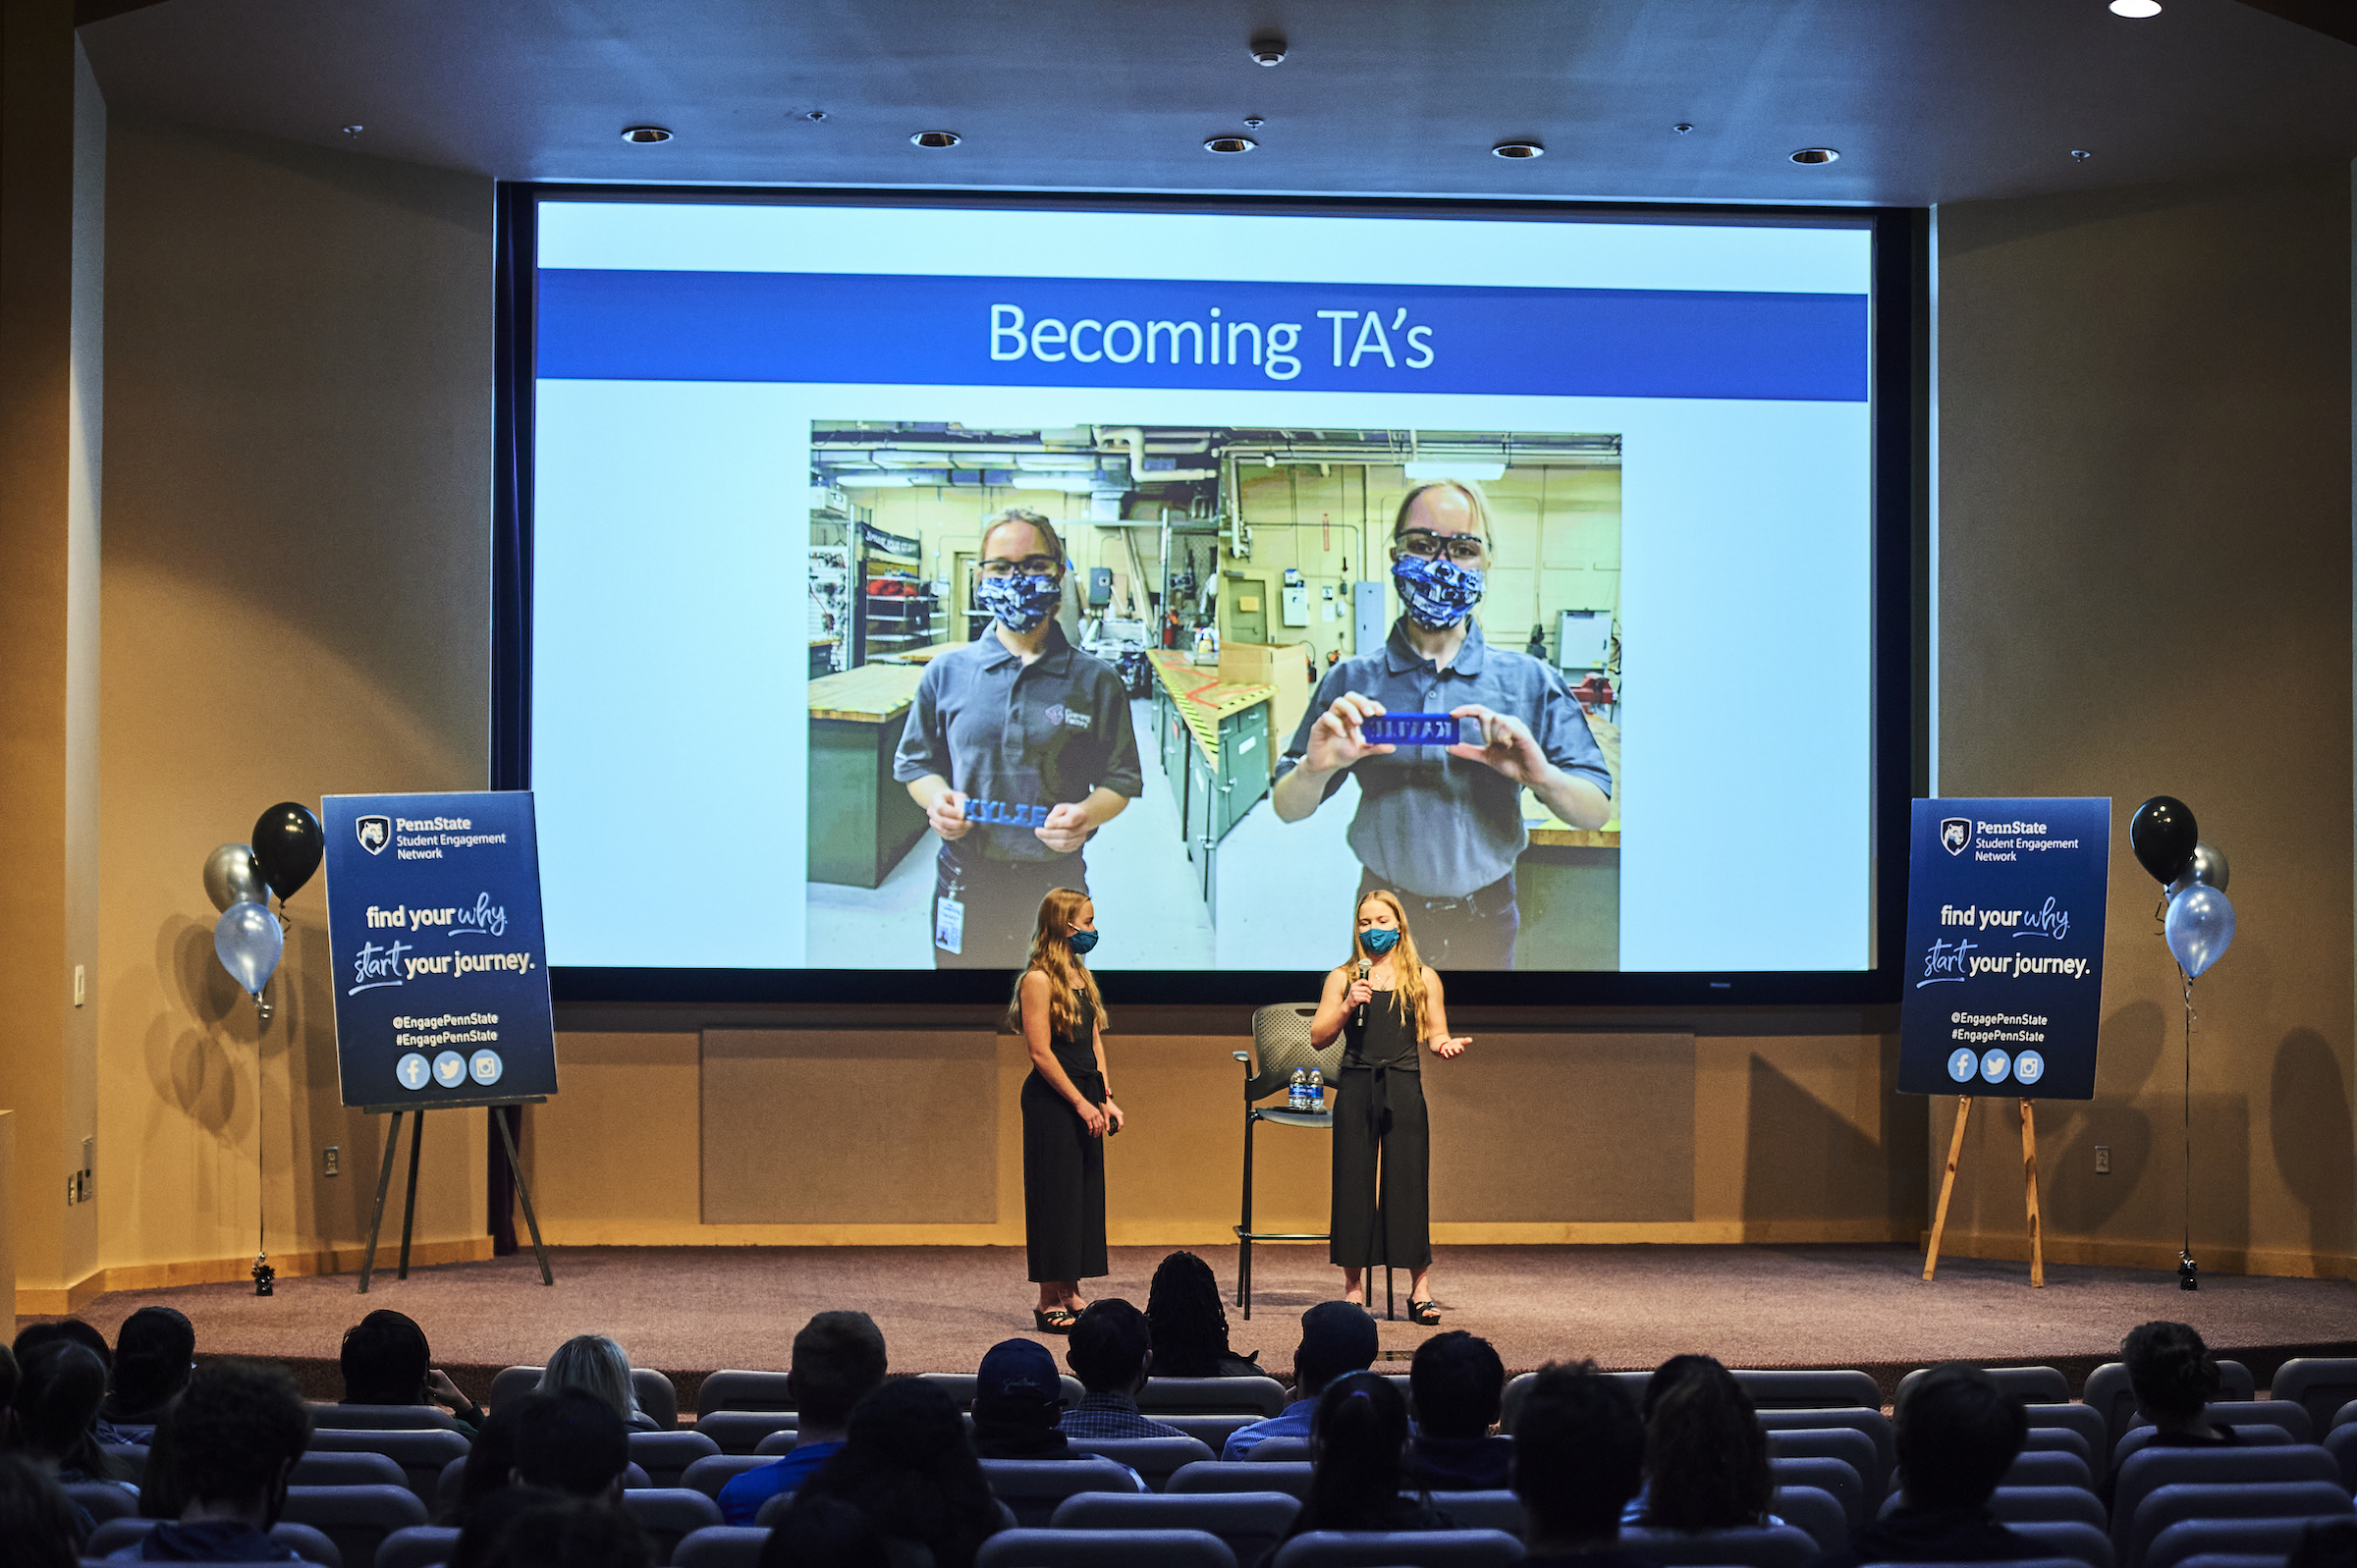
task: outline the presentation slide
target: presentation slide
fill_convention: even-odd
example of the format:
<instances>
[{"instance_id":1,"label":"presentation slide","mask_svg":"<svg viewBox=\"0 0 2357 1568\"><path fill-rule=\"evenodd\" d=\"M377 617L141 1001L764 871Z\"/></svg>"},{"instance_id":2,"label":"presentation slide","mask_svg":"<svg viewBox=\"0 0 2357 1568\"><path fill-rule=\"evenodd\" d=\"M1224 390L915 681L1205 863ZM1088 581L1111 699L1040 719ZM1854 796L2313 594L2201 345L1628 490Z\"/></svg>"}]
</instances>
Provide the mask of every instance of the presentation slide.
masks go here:
<instances>
[{"instance_id":1,"label":"presentation slide","mask_svg":"<svg viewBox=\"0 0 2357 1568\"><path fill-rule=\"evenodd\" d=\"M549 962L567 966L833 971L1018 968L1045 890L1083 888L1096 903L1098 970L1317 971L1346 959L1359 892L1389 888L1455 968L1619 972L1862 971L1873 966L1871 231L1864 222L1569 221L549 198L538 207L530 716Z\"/></svg>"}]
</instances>

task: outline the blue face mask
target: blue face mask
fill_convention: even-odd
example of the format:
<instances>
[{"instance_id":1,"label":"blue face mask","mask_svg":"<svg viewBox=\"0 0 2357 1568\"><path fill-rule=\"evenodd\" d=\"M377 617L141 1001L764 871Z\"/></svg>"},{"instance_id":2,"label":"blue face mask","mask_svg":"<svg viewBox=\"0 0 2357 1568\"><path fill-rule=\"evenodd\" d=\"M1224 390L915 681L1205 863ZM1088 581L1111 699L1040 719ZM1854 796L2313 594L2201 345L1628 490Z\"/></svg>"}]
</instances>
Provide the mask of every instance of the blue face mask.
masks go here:
<instances>
[{"instance_id":1,"label":"blue face mask","mask_svg":"<svg viewBox=\"0 0 2357 1568\"><path fill-rule=\"evenodd\" d=\"M1388 953L1397 946L1400 936L1397 930L1388 928L1370 928L1360 933L1360 939L1367 950L1379 958Z\"/></svg>"},{"instance_id":2,"label":"blue face mask","mask_svg":"<svg viewBox=\"0 0 2357 1568\"><path fill-rule=\"evenodd\" d=\"M1484 574L1481 568L1461 566L1445 558L1426 559L1403 555L1394 563L1393 573L1407 614L1418 625L1435 630L1448 629L1463 620L1483 596Z\"/></svg>"},{"instance_id":3,"label":"blue face mask","mask_svg":"<svg viewBox=\"0 0 2357 1568\"><path fill-rule=\"evenodd\" d=\"M1098 943L1100 934L1095 930L1076 930L1069 934L1069 946L1076 954L1085 955L1092 951Z\"/></svg>"},{"instance_id":4,"label":"blue face mask","mask_svg":"<svg viewBox=\"0 0 2357 1568\"><path fill-rule=\"evenodd\" d=\"M977 603L1011 631L1027 632L1039 626L1055 609L1062 597L1062 581L1054 575L1033 575L1017 572L1003 578L981 578L976 585Z\"/></svg>"}]
</instances>

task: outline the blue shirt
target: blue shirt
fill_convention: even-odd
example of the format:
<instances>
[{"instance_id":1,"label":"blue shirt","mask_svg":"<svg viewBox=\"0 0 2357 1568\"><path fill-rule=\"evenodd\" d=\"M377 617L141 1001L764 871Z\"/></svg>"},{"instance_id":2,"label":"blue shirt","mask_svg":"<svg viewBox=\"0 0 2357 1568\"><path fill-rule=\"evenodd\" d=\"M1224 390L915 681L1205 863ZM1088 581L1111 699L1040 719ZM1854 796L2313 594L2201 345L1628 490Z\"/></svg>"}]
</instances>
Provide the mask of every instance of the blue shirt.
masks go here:
<instances>
[{"instance_id":1,"label":"blue shirt","mask_svg":"<svg viewBox=\"0 0 2357 1568\"><path fill-rule=\"evenodd\" d=\"M1393 886L1423 897L1462 897L1507 877L1529 840L1521 814L1521 785L1485 763L1452 756L1444 746L1401 746L1336 772L1325 784L1330 797L1347 774L1357 777L1362 797L1346 839L1363 866ZM1465 639L1446 670L1414 651L1397 622L1381 652L1342 660L1326 675L1278 767L1280 779L1305 758L1312 728L1337 699L1352 691L1375 699L1390 713L1443 713L1473 703L1525 723L1550 764L1612 794L1612 777L1580 705L1557 671L1524 653L1488 647L1477 622L1468 622Z\"/></svg>"},{"instance_id":2,"label":"blue shirt","mask_svg":"<svg viewBox=\"0 0 2357 1568\"><path fill-rule=\"evenodd\" d=\"M752 1527L761 1507L774 1496L797 1490L806 1479L846 1445L841 1441L798 1444L776 1463L740 1474L726 1484L717 1497L727 1525Z\"/></svg>"},{"instance_id":3,"label":"blue shirt","mask_svg":"<svg viewBox=\"0 0 2357 1568\"><path fill-rule=\"evenodd\" d=\"M1268 1438L1299 1438L1305 1440L1311 1435L1312 1419L1318 1402L1315 1396L1288 1404L1279 1416L1248 1425L1230 1434L1221 1453L1222 1461L1239 1461L1247 1458L1252 1448Z\"/></svg>"},{"instance_id":4,"label":"blue shirt","mask_svg":"<svg viewBox=\"0 0 2357 1568\"><path fill-rule=\"evenodd\" d=\"M1084 1441L1091 1439L1118 1440L1187 1435L1182 1430L1144 1417L1129 1396L1117 1392L1091 1392L1060 1419L1059 1428L1069 1439Z\"/></svg>"}]
</instances>

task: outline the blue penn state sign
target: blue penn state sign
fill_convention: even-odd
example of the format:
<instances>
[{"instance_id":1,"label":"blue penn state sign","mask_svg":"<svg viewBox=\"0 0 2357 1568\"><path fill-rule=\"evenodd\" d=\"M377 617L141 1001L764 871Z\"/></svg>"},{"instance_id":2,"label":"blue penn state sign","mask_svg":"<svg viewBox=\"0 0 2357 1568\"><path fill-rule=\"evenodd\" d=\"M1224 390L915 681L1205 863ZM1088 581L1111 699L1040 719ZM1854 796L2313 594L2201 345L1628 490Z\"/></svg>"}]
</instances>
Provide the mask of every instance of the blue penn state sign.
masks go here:
<instances>
[{"instance_id":1,"label":"blue penn state sign","mask_svg":"<svg viewBox=\"0 0 2357 1568\"><path fill-rule=\"evenodd\" d=\"M1916 799L1912 804L1907 940L1902 972L1900 1092L2090 1100L2094 1093L2108 885L2110 803L2108 798Z\"/></svg>"},{"instance_id":2,"label":"blue penn state sign","mask_svg":"<svg viewBox=\"0 0 2357 1568\"><path fill-rule=\"evenodd\" d=\"M557 1080L532 795L527 791L326 796L322 813L340 1076L344 1105L381 1109L507 1104L555 1093Z\"/></svg>"}]
</instances>

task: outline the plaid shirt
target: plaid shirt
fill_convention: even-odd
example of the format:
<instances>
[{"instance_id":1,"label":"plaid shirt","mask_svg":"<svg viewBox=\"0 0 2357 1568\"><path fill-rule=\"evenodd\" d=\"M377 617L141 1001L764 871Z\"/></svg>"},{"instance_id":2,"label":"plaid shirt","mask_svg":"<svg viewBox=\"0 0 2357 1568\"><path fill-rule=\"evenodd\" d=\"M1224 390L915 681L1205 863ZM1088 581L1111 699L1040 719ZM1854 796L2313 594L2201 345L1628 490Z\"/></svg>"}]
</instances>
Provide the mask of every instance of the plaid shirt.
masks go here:
<instances>
[{"instance_id":1,"label":"plaid shirt","mask_svg":"<svg viewBox=\"0 0 2357 1568\"><path fill-rule=\"evenodd\" d=\"M1110 1440L1179 1436L1186 1435L1179 1429L1145 1418L1129 1395L1117 1392L1091 1392L1062 1417L1058 1427L1069 1438Z\"/></svg>"}]
</instances>

